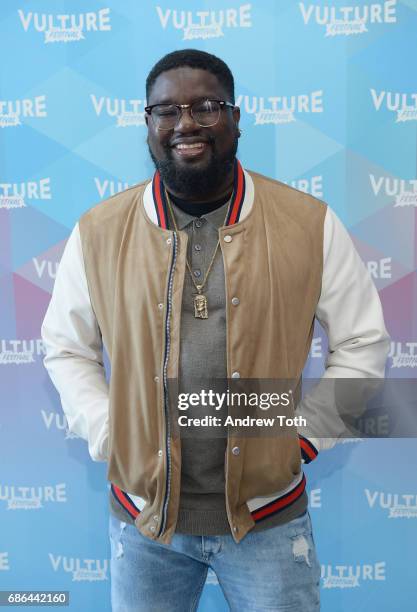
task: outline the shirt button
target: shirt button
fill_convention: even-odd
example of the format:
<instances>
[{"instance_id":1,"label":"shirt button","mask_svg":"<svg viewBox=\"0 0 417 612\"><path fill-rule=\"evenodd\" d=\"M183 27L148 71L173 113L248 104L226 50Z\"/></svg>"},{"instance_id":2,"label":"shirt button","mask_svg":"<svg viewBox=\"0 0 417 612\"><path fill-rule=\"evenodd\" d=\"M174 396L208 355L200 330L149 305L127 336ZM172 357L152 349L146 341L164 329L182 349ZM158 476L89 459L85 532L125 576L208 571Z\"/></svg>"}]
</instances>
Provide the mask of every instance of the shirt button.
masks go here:
<instances>
[{"instance_id":1,"label":"shirt button","mask_svg":"<svg viewBox=\"0 0 417 612\"><path fill-rule=\"evenodd\" d=\"M199 269L195 269L193 273L196 278L197 276L197 278L201 276L201 271Z\"/></svg>"},{"instance_id":2,"label":"shirt button","mask_svg":"<svg viewBox=\"0 0 417 612\"><path fill-rule=\"evenodd\" d=\"M232 236L230 235L225 235L224 238L223 238L226 243L230 243L232 240Z\"/></svg>"},{"instance_id":3,"label":"shirt button","mask_svg":"<svg viewBox=\"0 0 417 612\"><path fill-rule=\"evenodd\" d=\"M151 532L155 532L156 528L154 525L151 525L149 528Z\"/></svg>"},{"instance_id":4,"label":"shirt button","mask_svg":"<svg viewBox=\"0 0 417 612\"><path fill-rule=\"evenodd\" d=\"M240 448L237 446L236 446L232 448L232 453L235 455L239 455L240 453Z\"/></svg>"},{"instance_id":5,"label":"shirt button","mask_svg":"<svg viewBox=\"0 0 417 612\"><path fill-rule=\"evenodd\" d=\"M163 452L160 448L160 450L158 450L158 456L161 457L163 456Z\"/></svg>"},{"instance_id":6,"label":"shirt button","mask_svg":"<svg viewBox=\"0 0 417 612\"><path fill-rule=\"evenodd\" d=\"M195 222L196 227L200 228L202 224L202 221L199 219L198 218Z\"/></svg>"},{"instance_id":7,"label":"shirt button","mask_svg":"<svg viewBox=\"0 0 417 612\"><path fill-rule=\"evenodd\" d=\"M194 247L195 250L197 251L201 251L201 245L199 244L195 244Z\"/></svg>"},{"instance_id":8,"label":"shirt button","mask_svg":"<svg viewBox=\"0 0 417 612\"><path fill-rule=\"evenodd\" d=\"M238 527L234 525L233 527L233 531L236 532L238 531Z\"/></svg>"},{"instance_id":9,"label":"shirt button","mask_svg":"<svg viewBox=\"0 0 417 612\"><path fill-rule=\"evenodd\" d=\"M234 306L235 306L239 305L240 301L238 297L233 297L231 301Z\"/></svg>"},{"instance_id":10,"label":"shirt button","mask_svg":"<svg viewBox=\"0 0 417 612\"><path fill-rule=\"evenodd\" d=\"M170 238L169 237L166 241L167 245L170 245L172 243L172 239Z\"/></svg>"},{"instance_id":11,"label":"shirt button","mask_svg":"<svg viewBox=\"0 0 417 612\"><path fill-rule=\"evenodd\" d=\"M232 378L236 379L240 378L240 373L236 371L232 373Z\"/></svg>"},{"instance_id":12,"label":"shirt button","mask_svg":"<svg viewBox=\"0 0 417 612\"><path fill-rule=\"evenodd\" d=\"M162 310L164 306L164 304L163 303L159 303L158 306L159 309Z\"/></svg>"},{"instance_id":13,"label":"shirt button","mask_svg":"<svg viewBox=\"0 0 417 612\"><path fill-rule=\"evenodd\" d=\"M159 377L157 376L155 376L154 379L155 382L159 382Z\"/></svg>"},{"instance_id":14,"label":"shirt button","mask_svg":"<svg viewBox=\"0 0 417 612\"><path fill-rule=\"evenodd\" d=\"M154 521L158 521L159 517L158 515L154 515L153 518Z\"/></svg>"}]
</instances>

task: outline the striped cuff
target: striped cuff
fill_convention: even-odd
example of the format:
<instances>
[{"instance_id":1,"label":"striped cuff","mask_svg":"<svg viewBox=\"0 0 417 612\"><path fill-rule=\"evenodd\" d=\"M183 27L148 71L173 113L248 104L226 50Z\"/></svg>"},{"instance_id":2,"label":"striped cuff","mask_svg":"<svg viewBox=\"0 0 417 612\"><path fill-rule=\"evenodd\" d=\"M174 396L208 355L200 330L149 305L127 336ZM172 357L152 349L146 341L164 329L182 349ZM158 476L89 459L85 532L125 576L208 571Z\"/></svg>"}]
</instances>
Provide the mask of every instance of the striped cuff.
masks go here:
<instances>
[{"instance_id":1,"label":"striped cuff","mask_svg":"<svg viewBox=\"0 0 417 612\"><path fill-rule=\"evenodd\" d=\"M299 434L298 434L301 453L302 459L302 463L309 463L314 460L317 456L319 451L318 450L309 439Z\"/></svg>"}]
</instances>

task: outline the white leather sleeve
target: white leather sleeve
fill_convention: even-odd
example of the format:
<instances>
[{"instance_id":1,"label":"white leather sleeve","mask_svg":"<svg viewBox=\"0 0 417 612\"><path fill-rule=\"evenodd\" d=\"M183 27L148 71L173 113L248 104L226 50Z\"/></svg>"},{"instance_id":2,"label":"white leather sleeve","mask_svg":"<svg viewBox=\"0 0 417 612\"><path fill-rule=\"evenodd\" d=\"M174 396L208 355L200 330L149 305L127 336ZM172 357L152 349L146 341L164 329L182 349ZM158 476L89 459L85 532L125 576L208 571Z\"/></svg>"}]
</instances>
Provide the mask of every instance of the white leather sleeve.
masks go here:
<instances>
[{"instance_id":1,"label":"white leather sleeve","mask_svg":"<svg viewBox=\"0 0 417 612\"><path fill-rule=\"evenodd\" d=\"M103 361L103 346L100 330L90 300L85 271L79 228L78 222L70 235L66 244L58 269L51 299L41 329L41 334L46 352L44 364L54 385L59 393L63 410L67 418L69 430L88 441L88 447L91 458L95 461L106 461L108 450L108 389Z\"/></svg>"},{"instance_id":2,"label":"white leather sleeve","mask_svg":"<svg viewBox=\"0 0 417 612\"><path fill-rule=\"evenodd\" d=\"M306 417L307 427L297 429L315 448L317 452L334 446L339 437L347 430L336 412L334 404L334 387L330 379L353 378L384 378L385 365L389 349L389 336L385 327L382 308L378 293L367 269L356 250L346 229L331 208L327 207L324 226L322 290L316 310L316 316L327 333L329 349L326 361L326 368L321 381L329 381L320 385L303 399L297 407L296 414ZM332 437L326 437L326 425ZM309 462L305 456L305 462Z\"/></svg>"}]
</instances>

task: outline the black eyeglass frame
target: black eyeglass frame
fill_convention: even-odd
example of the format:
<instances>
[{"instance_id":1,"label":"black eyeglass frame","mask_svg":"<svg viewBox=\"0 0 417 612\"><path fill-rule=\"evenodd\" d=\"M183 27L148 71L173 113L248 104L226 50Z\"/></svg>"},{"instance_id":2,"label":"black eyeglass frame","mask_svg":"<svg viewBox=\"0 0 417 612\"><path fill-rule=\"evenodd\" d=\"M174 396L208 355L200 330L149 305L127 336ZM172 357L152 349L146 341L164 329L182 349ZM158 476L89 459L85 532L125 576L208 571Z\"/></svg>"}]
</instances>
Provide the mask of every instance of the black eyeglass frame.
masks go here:
<instances>
[{"instance_id":1,"label":"black eyeglass frame","mask_svg":"<svg viewBox=\"0 0 417 612\"><path fill-rule=\"evenodd\" d=\"M165 131L169 131L175 128L178 124L181 118L183 109L190 108L190 114L193 120L201 127L212 127L217 124L220 118L220 112L219 117L216 122L212 124L207 126L203 126L198 123L195 119L192 113L192 106L199 103L206 102L217 102L220 106L220 111L226 107L236 108L236 105L227 101L207 98L201 98L203 99L197 100L190 104L159 103L145 107L144 110L147 114L151 116L153 122L157 130ZM174 106L179 110L177 120L175 124L172 128L161 128L156 125L152 116L152 109L157 106Z\"/></svg>"}]
</instances>

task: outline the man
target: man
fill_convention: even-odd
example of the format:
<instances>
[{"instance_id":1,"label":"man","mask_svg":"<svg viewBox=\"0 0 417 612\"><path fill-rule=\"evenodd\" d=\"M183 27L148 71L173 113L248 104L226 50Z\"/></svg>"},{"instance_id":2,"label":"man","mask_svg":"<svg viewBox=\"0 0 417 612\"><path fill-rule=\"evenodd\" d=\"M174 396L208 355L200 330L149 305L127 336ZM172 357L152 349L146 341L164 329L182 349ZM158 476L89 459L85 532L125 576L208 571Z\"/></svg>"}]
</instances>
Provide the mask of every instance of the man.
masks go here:
<instances>
[{"instance_id":1,"label":"man","mask_svg":"<svg viewBox=\"0 0 417 612\"><path fill-rule=\"evenodd\" d=\"M233 433L205 438L175 435L167 383L177 380L181 391L195 390L198 378L299 380L310 348L315 316L319 319L330 337L325 377L382 377L389 342L377 292L344 227L325 203L279 182L243 169L236 157L240 114L234 103L234 79L228 67L217 57L194 49L167 54L152 69L146 81L148 145L156 170L154 177L88 210L76 225L66 245L41 333L46 347L45 364L60 395L70 429L87 440L92 460L108 462L108 478L111 484L110 520L112 599L113 610L196 610L209 566L214 570L231 610L318 610L320 570L313 538L302 467L335 442L311 424L288 437L250 437ZM106 385L102 357L103 343L111 361L110 387ZM189 407L187 416L201 416L200 407ZM296 413L308 415L308 404L300 403Z\"/></svg>"}]
</instances>

